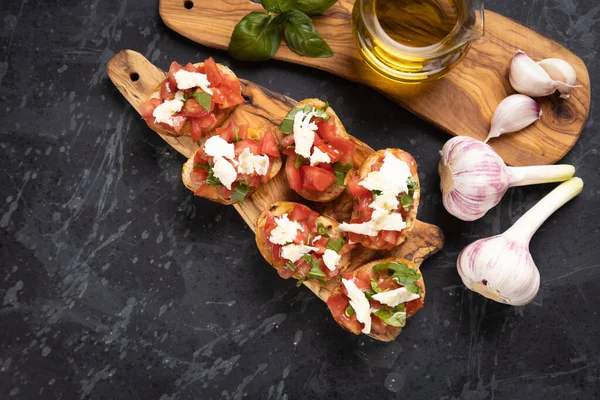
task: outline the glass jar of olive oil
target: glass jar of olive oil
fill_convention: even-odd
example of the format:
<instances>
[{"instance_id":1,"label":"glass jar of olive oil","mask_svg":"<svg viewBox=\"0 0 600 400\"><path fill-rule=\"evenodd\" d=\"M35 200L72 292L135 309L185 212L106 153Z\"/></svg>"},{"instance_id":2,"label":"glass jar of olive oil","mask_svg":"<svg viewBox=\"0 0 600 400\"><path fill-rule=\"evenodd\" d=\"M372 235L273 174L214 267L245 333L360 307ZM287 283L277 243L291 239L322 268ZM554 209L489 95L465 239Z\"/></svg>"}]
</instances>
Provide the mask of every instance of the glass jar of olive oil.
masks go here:
<instances>
[{"instance_id":1,"label":"glass jar of olive oil","mask_svg":"<svg viewBox=\"0 0 600 400\"><path fill-rule=\"evenodd\" d=\"M472 42L483 36L484 0L356 0L352 17L354 35L360 54L370 67L385 77L396 81L408 83L419 83L436 79L444 75L466 54Z\"/></svg>"}]
</instances>

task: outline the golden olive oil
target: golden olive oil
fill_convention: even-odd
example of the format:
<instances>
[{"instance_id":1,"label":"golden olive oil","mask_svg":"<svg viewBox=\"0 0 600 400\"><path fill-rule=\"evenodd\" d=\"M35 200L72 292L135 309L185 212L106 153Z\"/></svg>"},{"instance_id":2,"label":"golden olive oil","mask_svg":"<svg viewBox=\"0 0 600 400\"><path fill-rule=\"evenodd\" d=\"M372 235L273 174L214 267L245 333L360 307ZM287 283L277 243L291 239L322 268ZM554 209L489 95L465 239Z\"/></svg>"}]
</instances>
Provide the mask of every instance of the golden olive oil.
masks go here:
<instances>
[{"instance_id":1,"label":"golden olive oil","mask_svg":"<svg viewBox=\"0 0 600 400\"><path fill-rule=\"evenodd\" d=\"M384 1L380 0L375 2L375 13L385 33L398 43L413 48L430 46L440 43L453 31L459 20L459 13L454 0L404 0Z\"/></svg>"},{"instance_id":2,"label":"golden olive oil","mask_svg":"<svg viewBox=\"0 0 600 400\"><path fill-rule=\"evenodd\" d=\"M391 79L409 83L416 83L441 77L467 52L470 43L467 39L470 30L474 30L477 20L473 4L474 0L356 0L353 12L353 30L357 45L362 57L374 70Z\"/></svg>"}]
</instances>

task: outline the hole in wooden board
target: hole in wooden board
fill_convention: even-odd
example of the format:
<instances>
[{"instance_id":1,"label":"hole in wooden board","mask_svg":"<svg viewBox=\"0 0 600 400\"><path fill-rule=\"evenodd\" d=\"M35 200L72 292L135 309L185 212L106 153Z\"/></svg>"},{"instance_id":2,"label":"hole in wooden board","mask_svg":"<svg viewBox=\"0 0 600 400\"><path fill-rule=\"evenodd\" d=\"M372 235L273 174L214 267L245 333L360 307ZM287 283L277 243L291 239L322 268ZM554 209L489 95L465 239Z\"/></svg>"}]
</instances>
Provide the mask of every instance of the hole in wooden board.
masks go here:
<instances>
[{"instance_id":1,"label":"hole in wooden board","mask_svg":"<svg viewBox=\"0 0 600 400\"><path fill-rule=\"evenodd\" d=\"M135 72L133 72L130 74L130 78L132 82L135 82L139 80L139 74Z\"/></svg>"},{"instance_id":2,"label":"hole in wooden board","mask_svg":"<svg viewBox=\"0 0 600 400\"><path fill-rule=\"evenodd\" d=\"M190 8L191 10L194 6L194 5L193 1L189 0L185 0L184 3L184 7L189 10Z\"/></svg>"}]
</instances>

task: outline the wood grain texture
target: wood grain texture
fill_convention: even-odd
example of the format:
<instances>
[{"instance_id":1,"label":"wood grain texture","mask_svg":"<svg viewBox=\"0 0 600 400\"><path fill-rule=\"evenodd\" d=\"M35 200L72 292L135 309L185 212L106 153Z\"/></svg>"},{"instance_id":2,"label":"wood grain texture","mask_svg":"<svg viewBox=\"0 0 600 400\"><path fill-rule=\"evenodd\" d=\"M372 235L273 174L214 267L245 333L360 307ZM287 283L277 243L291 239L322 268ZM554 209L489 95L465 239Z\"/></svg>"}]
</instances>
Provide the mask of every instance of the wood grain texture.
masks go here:
<instances>
[{"instance_id":1,"label":"wood grain texture","mask_svg":"<svg viewBox=\"0 0 600 400\"><path fill-rule=\"evenodd\" d=\"M167 75L152 64L141 54L131 50L123 50L115 55L107 65L108 76L128 102L139 112L140 106L150 95L158 85ZM332 203L309 203L290 190L283 167L279 174L261 187L248 199L242 204L233 205L251 229L255 231L257 218L269 205L277 201L294 201L304 203L323 214L339 221L349 221L351 213L351 199L346 193ZM242 79L242 94L246 100L244 104L239 105L223 125L226 125L231 118L237 123L272 130L281 140L281 134L278 127L296 101ZM390 251L375 251L358 246L352 253L352 260L348 272L372 260L389 257L405 258L419 265L429 256L443 248L444 238L441 229L437 226L417 221L411 235L406 242ZM159 135L176 150L186 157L190 157L198 147L189 137L174 137ZM332 291L340 282L340 277L323 286L311 280L303 283L322 300L327 301ZM364 143L351 136L356 145L355 162L358 166L375 151ZM374 337L379 340L391 340L394 338Z\"/></svg>"},{"instance_id":2,"label":"wood grain texture","mask_svg":"<svg viewBox=\"0 0 600 400\"><path fill-rule=\"evenodd\" d=\"M402 85L389 80L371 70L360 56L355 46L351 28L351 13L354 0L340 0L322 16L314 17L315 26L334 51L334 56L325 60L298 56L283 43L275 58L320 69L372 87L386 95L405 108L451 135L467 135L483 140L487 135L492 114L497 105L508 95L514 93L508 81L508 70L511 58L516 50L521 49L537 60L550 57L562 58L574 66L577 73L577 84L583 86L574 91L570 100L562 100L556 95L538 99L543 112L541 120L520 132L494 139L489 143L509 165L533 165L554 163L562 158L574 145L585 125L590 105L590 79L583 61L563 46L512 20L490 11L485 11L486 37L474 43L464 59L444 78L431 83L416 85ZM250 11L261 11L263 7L248 0L196 0L196 6L186 9L183 0L159 0L160 15L167 26L194 41L210 47L226 49L235 24Z\"/></svg>"}]
</instances>

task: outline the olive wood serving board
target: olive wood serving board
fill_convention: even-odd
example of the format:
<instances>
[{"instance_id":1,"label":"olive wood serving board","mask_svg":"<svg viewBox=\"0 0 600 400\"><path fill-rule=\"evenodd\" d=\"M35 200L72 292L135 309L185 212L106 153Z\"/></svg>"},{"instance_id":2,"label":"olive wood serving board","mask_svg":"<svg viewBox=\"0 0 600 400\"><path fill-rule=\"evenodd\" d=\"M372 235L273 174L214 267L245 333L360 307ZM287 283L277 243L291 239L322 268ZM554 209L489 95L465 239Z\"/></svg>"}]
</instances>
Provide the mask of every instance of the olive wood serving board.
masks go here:
<instances>
[{"instance_id":1,"label":"olive wood serving board","mask_svg":"<svg viewBox=\"0 0 600 400\"><path fill-rule=\"evenodd\" d=\"M543 114L539 121L518 133L505 135L489 142L509 165L535 165L556 163L573 147L585 125L590 105L590 82L588 72L583 61L566 48L536 32L510 19L490 11L485 11L485 38L475 42L465 57L446 77L431 83L415 85L398 84L374 72L360 57L352 35L351 16L354 0L340 0L323 15L313 18L316 28L334 51L332 58L310 58L297 55L288 48L284 41L274 58L317 68L372 87L394 100L404 108L452 135L467 135L483 140L488 134L492 113L503 98L514 92L509 83L508 72L510 61L516 50L521 49L537 60L550 57L561 58L573 65L577 73L577 84L583 87L575 89L569 101L560 99L557 94L539 99ZM264 11L261 5L245 0L159 0L159 9L162 19L169 28L202 45L220 49L227 49L234 26L250 11Z\"/></svg>"},{"instance_id":2,"label":"olive wood serving board","mask_svg":"<svg viewBox=\"0 0 600 400\"><path fill-rule=\"evenodd\" d=\"M108 76L128 102L139 112L140 106L166 77L166 73L152 64L140 53L130 50L122 50L111 59L107 66ZM240 204L233 205L251 229L255 231L255 223L258 216L272 203L278 201L295 201L304 203L323 214L340 221L348 220L351 212L351 200L346 193L333 202L323 204L307 202L290 190L283 166L276 176L257 190L252 196ZM222 125L226 125L231 118L237 123L271 130L281 140L282 135L278 127L296 101L288 97L274 92L242 79L242 93L246 101L237 107L231 115ZM348 270L352 270L372 260L390 257L404 258L413 261L419 266L426 258L442 248L444 240L443 233L439 227L417 220L414 229L406 242L390 251L376 251L357 246L352 253L352 262ZM189 158L199 146L187 136L175 137L160 135L165 141L184 156ZM303 283L322 300L326 302L332 291L339 283L341 278L337 277L323 286L313 281L307 281ZM355 162L358 166L374 151L371 147L351 136L356 145ZM393 340L393 337L372 336L379 340ZM270 268L271 273L277 272Z\"/></svg>"}]
</instances>

